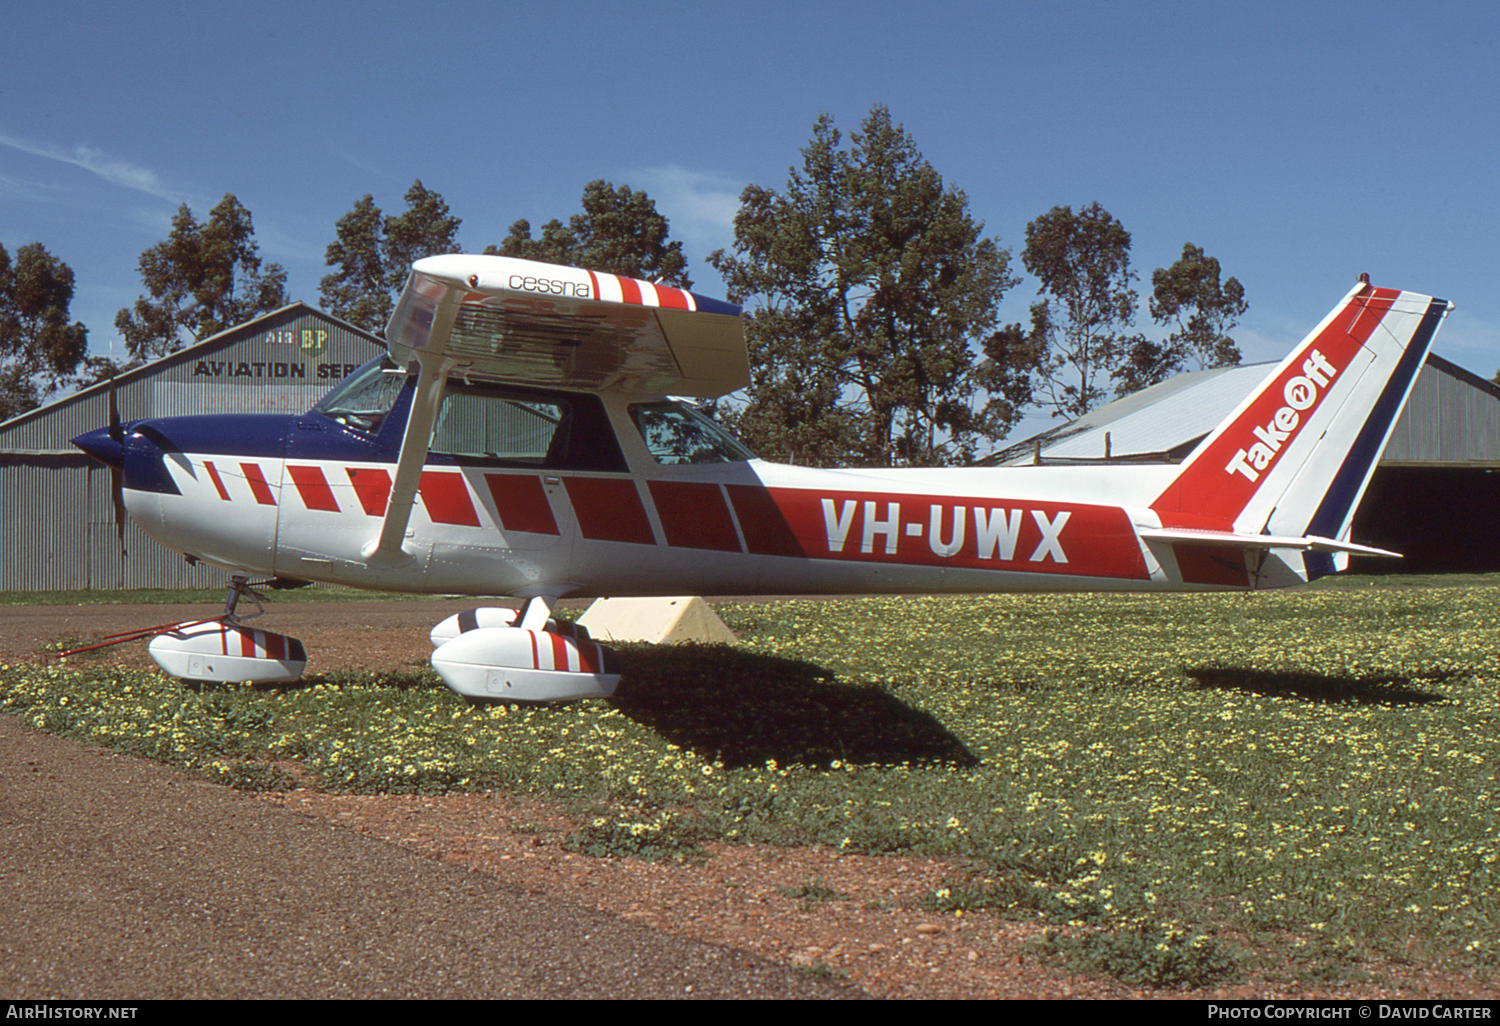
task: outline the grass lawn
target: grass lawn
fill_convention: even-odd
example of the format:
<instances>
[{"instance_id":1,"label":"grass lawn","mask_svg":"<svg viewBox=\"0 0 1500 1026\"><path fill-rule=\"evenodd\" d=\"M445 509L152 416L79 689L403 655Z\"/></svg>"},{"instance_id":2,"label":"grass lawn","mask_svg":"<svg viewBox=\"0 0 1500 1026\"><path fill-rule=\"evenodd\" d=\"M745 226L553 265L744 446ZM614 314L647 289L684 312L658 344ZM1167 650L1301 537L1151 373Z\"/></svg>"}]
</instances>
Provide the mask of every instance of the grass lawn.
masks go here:
<instances>
[{"instance_id":1,"label":"grass lawn","mask_svg":"<svg viewBox=\"0 0 1500 1026\"><path fill-rule=\"evenodd\" d=\"M742 641L735 648L619 646L625 672L615 700L540 707L467 705L427 671L400 677L328 674L286 689L192 688L157 674L94 665L0 667L0 709L36 726L158 758L242 787L284 786L273 760L297 759L322 787L375 793L503 788L564 802L585 823L571 843L585 853L689 856L703 839L825 845L858 852L914 852L951 858L954 879L927 899L937 911L985 909L1055 922L1057 947L1136 983L1196 983L1235 971L1231 951L1272 951L1310 977L1336 979L1367 953L1487 968L1500 952L1500 844L1494 815L1500 715L1500 578L1355 580L1296 591L1226 596L1018 596L794 602L718 607Z\"/></svg>"}]
</instances>

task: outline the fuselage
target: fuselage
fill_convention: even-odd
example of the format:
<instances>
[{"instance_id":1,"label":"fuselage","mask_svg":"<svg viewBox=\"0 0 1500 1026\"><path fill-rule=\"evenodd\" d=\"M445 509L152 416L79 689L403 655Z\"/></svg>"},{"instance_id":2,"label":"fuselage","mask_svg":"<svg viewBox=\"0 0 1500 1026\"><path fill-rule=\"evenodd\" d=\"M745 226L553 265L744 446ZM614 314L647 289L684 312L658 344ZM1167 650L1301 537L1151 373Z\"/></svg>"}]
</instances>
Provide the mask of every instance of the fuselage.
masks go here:
<instances>
[{"instance_id":1,"label":"fuselage","mask_svg":"<svg viewBox=\"0 0 1500 1026\"><path fill-rule=\"evenodd\" d=\"M386 330L388 355L357 370L302 417L221 416L144 421L79 437L77 445L120 468L125 504L142 528L167 547L232 571L410 592L512 595L550 600L569 595L922 593L1024 590L1190 590L1282 587L1341 569L1352 553L1391 555L1350 541L1351 520L1449 303L1361 281L1180 465L827 470L766 464L691 409L659 395L723 396L750 382L740 308L679 289L601 272L461 253L416 261Z\"/></svg>"},{"instance_id":2,"label":"fuselage","mask_svg":"<svg viewBox=\"0 0 1500 1026\"><path fill-rule=\"evenodd\" d=\"M1183 581L1173 558L1137 537L1136 528L1161 526L1149 505L1170 481L1175 466L828 470L771 464L700 434L698 423L658 396L458 387L435 431L398 559L370 560L367 548L382 526L413 388L388 369L390 405L372 415L326 402L303 416L231 416L164 419L130 424L123 437L124 497L131 516L160 543L193 558L251 575L271 575L367 588L444 594L579 595L923 593L1019 590L1141 590L1245 585L1243 570L1222 580Z\"/></svg>"}]
</instances>

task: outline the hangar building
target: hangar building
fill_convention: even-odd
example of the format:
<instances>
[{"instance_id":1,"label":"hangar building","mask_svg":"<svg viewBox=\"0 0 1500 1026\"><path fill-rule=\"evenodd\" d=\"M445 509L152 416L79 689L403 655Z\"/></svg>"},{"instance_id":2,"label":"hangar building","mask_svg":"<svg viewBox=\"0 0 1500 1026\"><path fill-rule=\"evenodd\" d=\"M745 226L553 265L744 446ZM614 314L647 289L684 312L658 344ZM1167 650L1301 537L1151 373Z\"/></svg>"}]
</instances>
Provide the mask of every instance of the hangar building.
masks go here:
<instances>
[{"instance_id":1,"label":"hangar building","mask_svg":"<svg viewBox=\"0 0 1500 1026\"><path fill-rule=\"evenodd\" d=\"M227 585L226 573L204 566L192 566L144 535L132 522L125 525L123 560L112 492L111 471L69 444L72 437L110 424L110 383L100 383L0 424L0 514L8 528L0 557L0 592L136 588L214 588ZM298 301L117 377L113 384L120 420L214 413L303 412L347 374L385 349L381 339Z\"/></svg>"},{"instance_id":2,"label":"hangar building","mask_svg":"<svg viewBox=\"0 0 1500 1026\"><path fill-rule=\"evenodd\" d=\"M1351 536L1353 541L1403 553L1404 560L1354 558L1350 570L1366 573L1486 572L1500 570L1500 387L1435 355L1429 355L1356 515ZM989 465L1080 464L1111 462L1180 462L1274 369L1274 362L1185 373L1004 449L985 461Z\"/></svg>"}]
</instances>

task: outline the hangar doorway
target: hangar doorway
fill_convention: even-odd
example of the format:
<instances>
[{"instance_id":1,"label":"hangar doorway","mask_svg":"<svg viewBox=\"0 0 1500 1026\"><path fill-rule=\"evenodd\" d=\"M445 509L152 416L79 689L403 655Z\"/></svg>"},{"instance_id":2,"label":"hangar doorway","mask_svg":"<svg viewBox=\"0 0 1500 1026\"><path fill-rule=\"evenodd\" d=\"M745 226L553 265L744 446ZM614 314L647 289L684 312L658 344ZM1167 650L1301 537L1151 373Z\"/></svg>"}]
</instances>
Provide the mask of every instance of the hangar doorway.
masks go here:
<instances>
[{"instance_id":1,"label":"hangar doorway","mask_svg":"<svg viewBox=\"0 0 1500 1026\"><path fill-rule=\"evenodd\" d=\"M1500 571L1500 469L1485 467L1429 467L1379 466L1356 515L1352 536L1363 543L1403 553L1401 560L1352 557L1350 571L1362 574L1420 573L1478 573Z\"/></svg>"}]
</instances>

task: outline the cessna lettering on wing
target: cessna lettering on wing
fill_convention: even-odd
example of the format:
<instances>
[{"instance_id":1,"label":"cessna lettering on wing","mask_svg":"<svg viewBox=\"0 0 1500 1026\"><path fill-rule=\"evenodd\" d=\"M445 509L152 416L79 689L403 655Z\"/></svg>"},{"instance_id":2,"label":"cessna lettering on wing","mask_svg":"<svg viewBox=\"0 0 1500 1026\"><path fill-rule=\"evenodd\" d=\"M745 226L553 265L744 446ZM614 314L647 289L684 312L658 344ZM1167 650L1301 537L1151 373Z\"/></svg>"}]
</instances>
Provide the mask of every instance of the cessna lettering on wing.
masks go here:
<instances>
[{"instance_id":1,"label":"cessna lettering on wing","mask_svg":"<svg viewBox=\"0 0 1500 1026\"><path fill-rule=\"evenodd\" d=\"M588 299L592 298L590 285L586 282L573 282L557 279L545 279L515 274L511 274L507 281L507 287L512 290L534 292L546 294Z\"/></svg>"},{"instance_id":2,"label":"cessna lettering on wing","mask_svg":"<svg viewBox=\"0 0 1500 1026\"><path fill-rule=\"evenodd\" d=\"M1304 414L1318 402L1321 393L1338 370L1315 348L1302 365L1302 374L1288 379L1283 388L1284 405L1278 408L1265 425L1252 427L1252 432L1259 440L1246 449L1240 448L1225 467L1226 474L1240 473L1253 483L1269 467L1288 440L1295 434Z\"/></svg>"}]
</instances>

